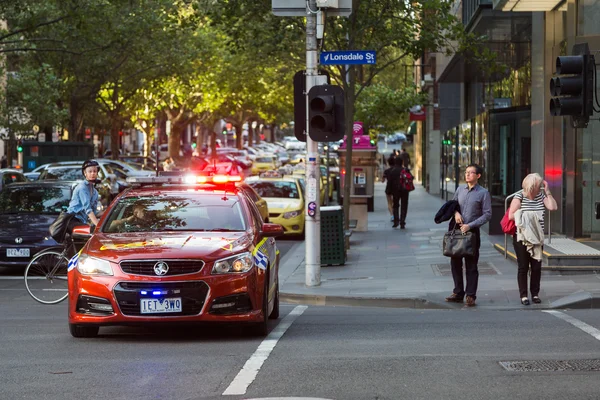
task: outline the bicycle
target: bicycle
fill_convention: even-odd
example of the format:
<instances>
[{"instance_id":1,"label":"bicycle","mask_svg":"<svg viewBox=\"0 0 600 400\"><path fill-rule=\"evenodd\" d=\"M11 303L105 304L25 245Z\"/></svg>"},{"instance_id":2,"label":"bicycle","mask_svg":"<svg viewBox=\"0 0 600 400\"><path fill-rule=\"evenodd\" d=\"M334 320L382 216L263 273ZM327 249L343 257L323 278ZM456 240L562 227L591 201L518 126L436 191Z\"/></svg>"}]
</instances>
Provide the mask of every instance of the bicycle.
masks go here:
<instances>
[{"instance_id":1,"label":"bicycle","mask_svg":"<svg viewBox=\"0 0 600 400\"><path fill-rule=\"evenodd\" d=\"M65 246L60 252L58 248L51 248L40 252L33 257L25 270L24 276L25 286L30 296L35 300L43 304L57 304L65 300L68 296L68 288L67 275L69 259L69 246Z\"/></svg>"}]
</instances>

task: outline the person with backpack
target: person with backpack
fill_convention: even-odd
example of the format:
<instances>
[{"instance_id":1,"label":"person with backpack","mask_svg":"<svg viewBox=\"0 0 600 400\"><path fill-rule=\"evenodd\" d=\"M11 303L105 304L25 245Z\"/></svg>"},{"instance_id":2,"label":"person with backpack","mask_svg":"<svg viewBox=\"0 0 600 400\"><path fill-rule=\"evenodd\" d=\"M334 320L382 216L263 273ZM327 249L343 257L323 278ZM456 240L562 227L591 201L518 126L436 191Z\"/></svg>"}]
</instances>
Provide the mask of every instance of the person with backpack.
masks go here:
<instances>
[{"instance_id":1,"label":"person with backpack","mask_svg":"<svg viewBox=\"0 0 600 400\"><path fill-rule=\"evenodd\" d=\"M393 228L400 226L402 230L405 229L408 204L409 194L410 190L414 189L413 180L412 175L408 169L403 167L403 159L397 156L394 160L395 165L389 173L388 177L392 191L393 204L392 205L394 218Z\"/></svg>"},{"instance_id":2,"label":"person with backpack","mask_svg":"<svg viewBox=\"0 0 600 400\"><path fill-rule=\"evenodd\" d=\"M391 221L394 221L393 204L393 195L392 182L389 175L392 170L393 170L394 166L394 157L389 157L387 161L389 166L383 173L382 178L382 182L387 184L386 185L385 191L388 209L390 215Z\"/></svg>"}]
</instances>

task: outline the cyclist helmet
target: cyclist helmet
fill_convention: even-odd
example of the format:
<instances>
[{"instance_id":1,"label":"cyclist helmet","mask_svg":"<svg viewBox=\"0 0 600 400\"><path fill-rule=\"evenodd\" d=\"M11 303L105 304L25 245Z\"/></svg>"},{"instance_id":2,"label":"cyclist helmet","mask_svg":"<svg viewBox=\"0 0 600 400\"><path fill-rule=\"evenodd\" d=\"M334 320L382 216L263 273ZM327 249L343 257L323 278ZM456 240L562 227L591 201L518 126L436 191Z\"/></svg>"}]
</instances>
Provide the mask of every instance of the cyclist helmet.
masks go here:
<instances>
[{"instance_id":1,"label":"cyclist helmet","mask_svg":"<svg viewBox=\"0 0 600 400\"><path fill-rule=\"evenodd\" d=\"M92 159L89 159L84 162L82 166L82 172L85 176L85 172L86 168L94 166L99 167L99 165L97 161Z\"/></svg>"}]
</instances>

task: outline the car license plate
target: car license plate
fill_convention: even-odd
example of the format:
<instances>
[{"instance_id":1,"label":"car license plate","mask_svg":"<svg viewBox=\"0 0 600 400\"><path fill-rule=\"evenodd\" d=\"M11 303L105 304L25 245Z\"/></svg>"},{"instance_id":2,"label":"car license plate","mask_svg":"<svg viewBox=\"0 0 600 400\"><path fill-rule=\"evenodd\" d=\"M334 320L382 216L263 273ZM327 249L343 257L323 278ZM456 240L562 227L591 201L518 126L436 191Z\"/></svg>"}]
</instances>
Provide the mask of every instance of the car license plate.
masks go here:
<instances>
[{"instance_id":1,"label":"car license plate","mask_svg":"<svg viewBox=\"0 0 600 400\"><path fill-rule=\"evenodd\" d=\"M181 298L142 298L140 305L142 314L169 313L182 312L182 303Z\"/></svg>"},{"instance_id":2,"label":"car license plate","mask_svg":"<svg viewBox=\"0 0 600 400\"><path fill-rule=\"evenodd\" d=\"M20 248L22 249L14 248L8 248L7 247L6 252L7 257L30 257L30 249L26 248Z\"/></svg>"}]
</instances>

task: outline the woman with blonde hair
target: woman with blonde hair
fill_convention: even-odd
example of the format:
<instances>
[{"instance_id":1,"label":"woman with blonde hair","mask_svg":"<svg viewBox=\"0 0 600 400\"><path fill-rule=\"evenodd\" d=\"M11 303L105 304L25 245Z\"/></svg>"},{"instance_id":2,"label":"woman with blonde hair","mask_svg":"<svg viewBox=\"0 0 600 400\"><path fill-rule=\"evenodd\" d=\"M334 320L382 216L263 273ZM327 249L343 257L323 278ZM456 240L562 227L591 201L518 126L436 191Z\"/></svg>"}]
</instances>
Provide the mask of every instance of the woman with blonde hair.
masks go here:
<instances>
[{"instance_id":1,"label":"woman with blonde hair","mask_svg":"<svg viewBox=\"0 0 600 400\"><path fill-rule=\"evenodd\" d=\"M527 281L528 272L531 271L530 288L533 303L540 304L541 300L539 296L541 276L542 248L544 241L544 221L545 209L556 210L557 204L551 193L547 182L538 173L533 173L526 176L522 183L522 191L518 192L512 200L509 212L509 219L514 220L517 227L517 232L513 237L513 244L517 260L518 268L517 279L522 305L529 305Z\"/></svg>"}]
</instances>

